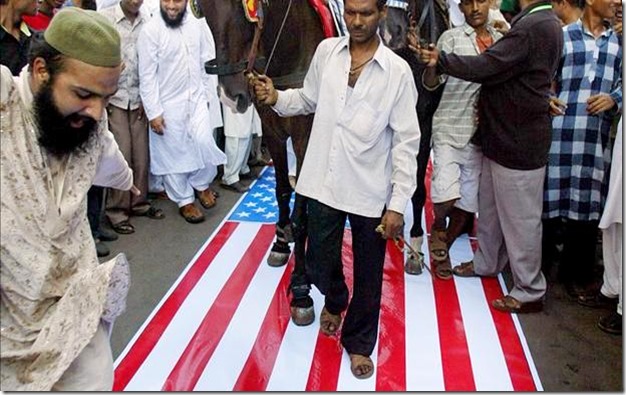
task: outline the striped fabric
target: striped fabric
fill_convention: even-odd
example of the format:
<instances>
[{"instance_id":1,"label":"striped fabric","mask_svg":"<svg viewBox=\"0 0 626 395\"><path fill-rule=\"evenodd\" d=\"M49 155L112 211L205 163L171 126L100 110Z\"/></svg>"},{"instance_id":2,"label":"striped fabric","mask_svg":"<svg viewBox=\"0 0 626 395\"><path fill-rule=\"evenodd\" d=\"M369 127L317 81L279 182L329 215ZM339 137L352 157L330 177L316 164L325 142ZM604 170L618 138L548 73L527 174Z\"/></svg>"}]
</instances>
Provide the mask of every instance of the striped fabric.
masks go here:
<instances>
[{"instance_id":1,"label":"striped fabric","mask_svg":"<svg viewBox=\"0 0 626 395\"><path fill-rule=\"evenodd\" d=\"M544 196L544 217L549 218L561 217L582 221L599 220L608 187L608 170L611 158L609 143L609 135L613 117L620 111L606 111L598 115L589 115L587 111L587 101L590 96L600 93L611 94L621 112L622 102L621 82L622 50L616 34L610 29L596 39L584 29L580 20L564 27L564 43L562 59L556 78L558 98L567 104L565 115L553 117L552 143L550 147Z\"/></svg>"},{"instance_id":2,"label":"striped fabric","mask_svg":"<svg viewBox=\"0 0 626 395\"><path fill-rule=\"evenodd\" d=\"M372 356L376 367L375 375L369 380L357 380L351 375L348 355L342 350L338 338L320 334L318 322L306 327L297 327L290 320L288 299L286 293L294 257L284 268L272 268L265 263L274 235L274 226L266 221L232 221L249 196L243 198L231 214L199 250L197 254L116 361L114 391L214 391L244 390L249 391L305 390L316 391L407 391L542 390L541 385L516 316L502 313L489 308L488 301L502 295L502 281L494 278L484 279L473 278L448 281L435 280L426 272L418 276L405 275L403 271L403 255L392 243L387 246L378 344ZM451 254L454 262L468 259L476 242L464 237L452 247ZM343 254L348 284L352 277L351 234L346 230ZM317 318L323 305L323 296L313 289ZM253 194L261 184L268 182L267 172L248 194Z\"/></svg>"}]
</instances>

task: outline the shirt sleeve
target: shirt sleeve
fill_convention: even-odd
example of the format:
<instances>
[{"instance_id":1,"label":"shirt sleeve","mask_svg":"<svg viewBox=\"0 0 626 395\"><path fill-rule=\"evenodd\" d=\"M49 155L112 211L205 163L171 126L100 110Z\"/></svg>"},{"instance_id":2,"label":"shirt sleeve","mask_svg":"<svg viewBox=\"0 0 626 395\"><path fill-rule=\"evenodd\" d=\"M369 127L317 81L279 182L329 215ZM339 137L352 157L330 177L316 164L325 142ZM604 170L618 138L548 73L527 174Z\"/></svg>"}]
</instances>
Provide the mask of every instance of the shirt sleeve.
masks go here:
<instances>
[{"instance_id":1,"label":"shirt sleeve","mask_svg":"<svg viewBox=\"0 0 626 395\"><path fill-rule=\"evenodd\" d=\"M146 115L149 121L163 114L163 109L160 101L160 97L157 72L159 60L157 56L158 52L158 43L154 33L148 28L151 26L145 26L140 33L137 44L139 77L140 83L140 94Z\"/></svg>"},{"instance_id":2,"label":"shirt sleeve","mask_svg":"<svg viewBox=\"0 0 626 395\"><path fill-rule=\"evenodd\" d=\"M129 190L133 184L133 174L118 146L113 135L106 126L108 122L105 117L101 123L100 132L102 147L99 163L98 163L93 183L95 185L122 190Z\"/></svg>"},{"instance_id":3,"label":"shirt sleeve","mask_svg":"<svg viewBox=\"0 0 626 395\"><path fill-rule=\"evenodd\" d=\"M290 89L283 91L278 91L278 98L276 103L272 108L279 116L284 117L309 114L315 112L319 93L320 77L324 63L323 60L326 46L321 43L318 47L312 59L303 83L303 87L298 89Z\"/></svg>"},{"instance_id":4,"label":"shirt sleeve","mask_svg":"<svg viewBox=\"0 0 626 395\"><path fill-rule=\"evenodd\" d=\"M524 31L514 29L497 41L484 52L477 56L472 55L464 56L441 51L437 67L440 72L468 81L477 82L486 85L500 84L525 71L526 66L524 60L528 57L529 45L529 39Z\"/></svg>"},{"instance_id":5,"label":"shirt sleeve","mask_svg":"<svg viewBox=\"0 0 626 395\"><path fill-rule=\"evenodd\" d=\"M392 173L391 177L392 193L387 209L403 214L416 188L417 156L420 146L421 134L416 111L418 93L410 70L407 65L390 117L389 126L393 131L392 146Z\"/></svg>"}]
</instances>

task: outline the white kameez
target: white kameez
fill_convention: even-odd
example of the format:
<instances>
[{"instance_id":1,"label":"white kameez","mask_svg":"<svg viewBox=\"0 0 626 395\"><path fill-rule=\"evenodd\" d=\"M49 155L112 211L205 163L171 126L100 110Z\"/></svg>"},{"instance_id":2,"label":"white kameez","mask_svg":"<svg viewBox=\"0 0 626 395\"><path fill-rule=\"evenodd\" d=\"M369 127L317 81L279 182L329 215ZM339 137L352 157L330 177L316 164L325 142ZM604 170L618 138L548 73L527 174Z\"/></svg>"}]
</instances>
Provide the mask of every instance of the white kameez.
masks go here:
<instances>
[{"instance_id":1,"label":"white kameez","mask_svg":"<svg viewBox=\"0 0 626 395\"><path fill-rule=\"evenodd\" d=\"M225 163L227 157L216 145L212 133L214 126L222 124L219 118L212 122L210 118L209 106L218 107L214 98L211 102L209 96L216 92L215 79L211 79L204 69L204 63L213 57L211 53L211 36L205 33L210 31L204 22L187 13L178 28L168 28L160 14L155 15L144 27L139 37L137 46L138 50L140 81L140 92L147 116L150 120L162 115L165 123L165 130L163 136L150 131L151 174L162 175L176 173L190 173L208 166L215 166Z\"/></svg>"},{"instance_id":2,"label":"white kameez","mask_svg":"<svg viewBox=\"0 0 626 395\"><path fill-rule=\"evenodd\" d=\"M19 77L14 78L6 67L0 66L1 201L0 282L2 290L0 308L0 388L5 391L49 391L93 338L102 320L112 323L123 310L129 283L127 262L122 254L99 265L86 214L86 195L92 183L127 191L132 185L132 173L107 127L106 116L99 122L99 131L92 136L83 149L72 153L61 160L54 160L39 145L33 116L31 111L33 98L29 85L29 75L25 66Z\"/></svg>"}]
</instances>

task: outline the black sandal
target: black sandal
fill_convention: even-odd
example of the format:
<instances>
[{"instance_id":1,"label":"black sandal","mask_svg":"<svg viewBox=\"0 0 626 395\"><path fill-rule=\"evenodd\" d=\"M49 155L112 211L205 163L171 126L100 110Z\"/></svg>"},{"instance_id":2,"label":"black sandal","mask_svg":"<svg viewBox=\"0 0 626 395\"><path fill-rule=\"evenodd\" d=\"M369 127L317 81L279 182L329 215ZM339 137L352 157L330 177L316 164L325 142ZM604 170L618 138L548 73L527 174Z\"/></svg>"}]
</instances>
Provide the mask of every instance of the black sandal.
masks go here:
<instances>
[{"instance_id":1,"label":"black sandal","mask_svg":"<svg viewBox=\"0 0 626 395\"><path fill-rule=\"evenodd\" d=\"M111 224L111 228L116 232L120 234L131 234L135 232L135 228L134 227L130 222L126 220L127 221L123 221L116 224Z\"/></svg>"}]
</instances>

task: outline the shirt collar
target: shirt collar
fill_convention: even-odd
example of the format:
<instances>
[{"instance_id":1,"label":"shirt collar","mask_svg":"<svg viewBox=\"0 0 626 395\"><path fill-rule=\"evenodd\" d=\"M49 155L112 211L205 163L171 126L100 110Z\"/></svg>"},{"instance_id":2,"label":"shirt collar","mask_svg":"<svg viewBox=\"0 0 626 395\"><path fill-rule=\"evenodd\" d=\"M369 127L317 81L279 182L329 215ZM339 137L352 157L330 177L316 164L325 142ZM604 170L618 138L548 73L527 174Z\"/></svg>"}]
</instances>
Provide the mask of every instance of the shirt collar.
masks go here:
<instances>
[{"instance_id":1,"label":"shirt collar","mask_svg":"<svg viewBox=\"0 0 626 395\"><path fill-rule=\"evenodd\" d=\"M127 19L121 7L121 3L118 3L115 7L114 16L116 24L125 19ZM140 9L136 18L134 24L137 24L141 22L145 19L144 14L141 9Z\"/></svg>"},{"instance_id":2,"label":"shirt collar","mask_svg":"<svg viewBox=\"0 0 626 395\"><path fill-rule=\"evenodd\" d=\"M383 41L379 34L377 33L380 41L377 50L376 50L372 59L384 70L387 70L389 66L389 60L387 52L385 50ZM342 49L348 51L348 57L349 55L349 36L342 37L342 41L341 45Z\"/></svg>"},{"instance_id":3,"label":"shirt collar","mask_svg":"<svg viewBox=\"0 0 626 395\"><path fill-rule=\"evenodd\" d=\"M606 28L597 38L586 28L582 22L582 19L579 18L574 24L575 24L580 28L583 33L583 34L587 35L591 37L595 40L598 38L603 37L607 37L612 33L611 28Z\"/></svg>"},{"instance_id":4,"label":"shirt collar","mask_svg":"<svg viewBox=\"0 0 626 395\"><path fill-rule=\"evenodd\" d=\"M26 23L22 21L20 25L20 31L24 36L29 37L32 35L31 31ZM5 26L0 25L0 39L4 38L5 35L10 33L3 27Z\"/></svg>"},{"instance_id":5,"label":"shirt collar","mask_svg":"<svg viewBox=\"0 0 626 395\"><path fill-rule=\"evenodd\" d=\"M466 22L464 22L462 26L463 30L466 35L471 36L476 35L475 29ZM489 24L488 23L485 27L491 36L494 37L497 31Z\"/></svg>"}]
</instances>

